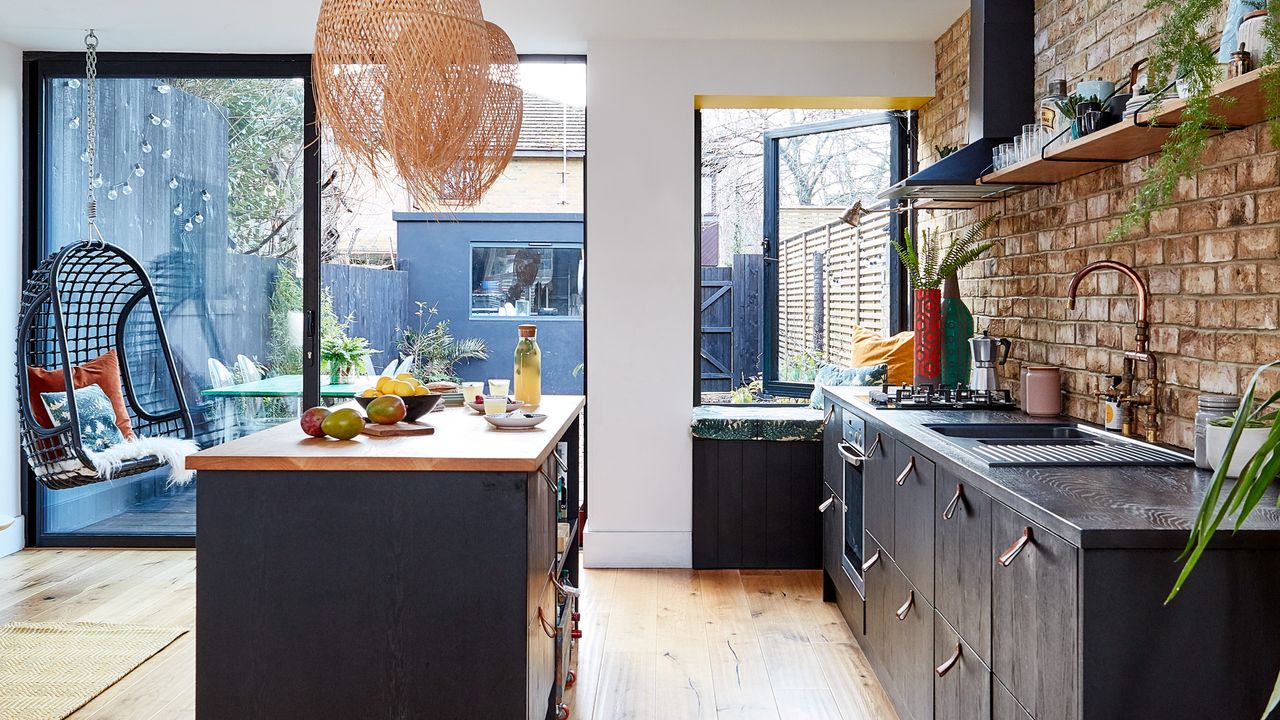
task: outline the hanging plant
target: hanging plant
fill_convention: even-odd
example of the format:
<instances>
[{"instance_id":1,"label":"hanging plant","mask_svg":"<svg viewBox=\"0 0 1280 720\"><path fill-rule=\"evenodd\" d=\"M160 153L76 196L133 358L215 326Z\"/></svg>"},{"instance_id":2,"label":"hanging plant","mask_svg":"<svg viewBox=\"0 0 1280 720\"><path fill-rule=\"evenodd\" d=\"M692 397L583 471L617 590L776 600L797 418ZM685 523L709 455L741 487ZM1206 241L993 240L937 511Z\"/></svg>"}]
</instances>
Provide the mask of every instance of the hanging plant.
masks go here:
<instances>
[{"instance_id":1,"label":"hanging plant","mask_svg":"<svg viewBox=\"0 0 1280 720\"><path fill-rule=\"evenodd\" d=\"M1192 177L1202 169L1209 138L1228 129L1225 119L1213 110L1210 93L1223 74L1215 52L1201 35L1201 29L1219 20L1226 6L1225 0L1147 0L1147 11L1167 11L1158 31L1150 66L1154 87L1164 87L1175 77L1187 92L1179 121L1165 141L1159 157L1149 168L1127 212L1107 236L1107 240L1118 240L1148 221L1153 211L1168 205L1181 179ZM1256 60L1263 67L1261 81L1272 143L1280 143L1280 93L1280 69L1275 66L1275 48L1280 46L1280 0L1260 0L1255 4L1268 10L1262 33L1270 46L1261 59ZM1223 97L1216 102L1229 103L1234 99Z\"/></svg>"}]
</instances>

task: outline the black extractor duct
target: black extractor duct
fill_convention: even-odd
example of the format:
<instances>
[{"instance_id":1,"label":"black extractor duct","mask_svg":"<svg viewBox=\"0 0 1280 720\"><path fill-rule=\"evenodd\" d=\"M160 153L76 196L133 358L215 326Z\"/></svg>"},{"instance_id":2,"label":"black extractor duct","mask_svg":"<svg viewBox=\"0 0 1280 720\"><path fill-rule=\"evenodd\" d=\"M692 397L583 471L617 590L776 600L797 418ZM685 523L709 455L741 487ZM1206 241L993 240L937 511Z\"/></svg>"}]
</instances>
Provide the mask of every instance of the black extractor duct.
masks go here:
<instances>
[{"instance_id":1,"label":"black extractor duct","mask_svg":"<svg viewBox=\"0 0 1280 720\"><path fill-rule=\"evenodd\" d=\"M945 158L895 184L880 194L880 199L923 199L969 203L990 200L1020 186L1014 185L979 184L977 179L991 170L993 148L1020 134L1022 125L1037 119L1034 101L1034 0L971 0L969 52L969 103L968 144Z\"/></svg>"}]
</instances>

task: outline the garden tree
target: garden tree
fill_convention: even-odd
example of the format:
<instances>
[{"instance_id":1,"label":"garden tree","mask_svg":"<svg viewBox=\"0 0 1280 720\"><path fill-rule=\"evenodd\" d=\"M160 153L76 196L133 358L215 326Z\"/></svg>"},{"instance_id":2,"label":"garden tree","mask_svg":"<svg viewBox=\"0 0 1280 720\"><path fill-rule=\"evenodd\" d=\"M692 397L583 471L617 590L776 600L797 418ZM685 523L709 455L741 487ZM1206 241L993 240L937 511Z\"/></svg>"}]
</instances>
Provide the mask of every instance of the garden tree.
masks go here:
<instances>
[{"instance_id":1,"label":"garden tree","mask_svg":"<svg viewBox=\"0 0 1280 720\"><path fill-rule=\"evenodd\" d=\"M304 87L301 81L263 78L186 78L167 81L174 88L205 99L223 112L228 128L227 206L229 243L236 252L282 258L295 258L302 239L303 179L303 122ZM351 207L360 200L352 195L352 172L331 161L332 153L322 153L322 213L321 256L324 261L334 260L356 232L350 227Z\"/></svg>"},{"instance_id":2,"label":"garden tree","mask_svg":"<svg viewBox=\"0 0 1280 720\"><path fill-rule=\"evenodd\" d=\"M715 177L715 208L704 208L704 213L715 213L719 218L720 236L730 253L757 252L761 241L764 196L763 173L763 133L768 130L851 117L859 112L840 110L770 109L711 109L702 112L703 178ZM886 185L889 163L888 130L881 128L834 132L785 140L779 143L780 189L784 206L845 206L860 198L866 201Z\"/></svg>"}]
</instances>

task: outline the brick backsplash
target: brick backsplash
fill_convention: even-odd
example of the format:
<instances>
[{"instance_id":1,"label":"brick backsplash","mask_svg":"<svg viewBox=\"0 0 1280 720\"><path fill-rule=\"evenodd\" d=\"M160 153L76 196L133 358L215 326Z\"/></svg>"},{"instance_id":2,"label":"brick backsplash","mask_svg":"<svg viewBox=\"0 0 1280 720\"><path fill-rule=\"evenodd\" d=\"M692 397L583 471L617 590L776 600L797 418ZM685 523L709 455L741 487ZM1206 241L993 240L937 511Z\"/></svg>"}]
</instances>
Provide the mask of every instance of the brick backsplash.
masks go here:
<instances>
[{"instance_id":1,"label":"brick backsplash","mask_svg":"<svg viewBox=\"0 0 1280 720\"><path fill-rule=\"evenodd\" d=\"M1160 364L1161 441L1190 448L1197 397L1201 392L1240 393L1259 363L1280 358L1280 150L1271 143L1265 127L1260 124L1211 139L1203 172L1181 183L1171 206L1155 213L1147 226L1119 242L1104 239L1128 206L1152 157L1107 168L1055 185L1028 190L974 211L922 211L919 224L947 237L966 228L980 214L1002 213L991 234L1000 241L990 254L961 273L961 291L981 328L1014 341L1009 363L1000 370L1004 384L1015 390L1022 363L1062 367L1068 415L1090 421L1099 420L1099 402L1094 396L1104 375L1120 373L1124 350L1133 347L1135 294L1119 273L1095 273L1082 284L1076 309L1067 309L1066 292L1072 274L1089 262L1108 258L1132 265L1147 279L1151 294L1151 346ZM1037 95L1050 75L1074 82L1086 76L1118 77L1147 49L1158 22L1139 2L1040 0L1036 5ZM934 144L959 142L965 135L967 69L959 75L943 63L967 63L967 15L937 39L939 93L920 113L921 156L930 161ZM1272 376L1267 389L1280 386Z\"/></svg>"}]
</instances>

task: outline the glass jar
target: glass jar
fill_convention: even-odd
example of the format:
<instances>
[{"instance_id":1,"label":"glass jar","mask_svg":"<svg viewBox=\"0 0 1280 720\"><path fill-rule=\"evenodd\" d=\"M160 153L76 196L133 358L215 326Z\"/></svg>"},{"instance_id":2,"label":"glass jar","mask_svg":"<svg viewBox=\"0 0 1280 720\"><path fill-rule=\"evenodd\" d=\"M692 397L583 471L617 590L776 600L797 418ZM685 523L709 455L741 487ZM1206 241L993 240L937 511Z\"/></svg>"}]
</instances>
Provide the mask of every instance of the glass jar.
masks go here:
<instances>
[{"instance_id":1,"label":"glass jar","mask_svg":"<svg viewBox=\"0 0 1280 720\"><path fill-rule=\"evenodd\" d=\"M1194 459L1196 467L1203 469L1212 469L1207 452L1207 430L1209 422L1218 418L1235 414L1239 410L1240 400L1239 396L1207 394L1201 394L1198 399L1198 411L1195 416L1194 423Z\"/></svg>"},{"instance_id":2,"label":"glass jar","mask_svg":"<svg viewBox=\"0 0 1280 720\"><path fill-rule=\"evenodd\" d=\"M519 337L514 354L514 398L528 406L535 406L541 403L541 352L536 340L536 324L523 324L518 326Z\"/></svg>"}]
</instances>

